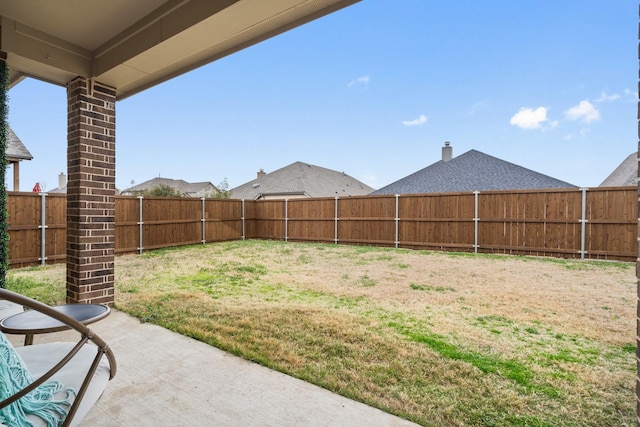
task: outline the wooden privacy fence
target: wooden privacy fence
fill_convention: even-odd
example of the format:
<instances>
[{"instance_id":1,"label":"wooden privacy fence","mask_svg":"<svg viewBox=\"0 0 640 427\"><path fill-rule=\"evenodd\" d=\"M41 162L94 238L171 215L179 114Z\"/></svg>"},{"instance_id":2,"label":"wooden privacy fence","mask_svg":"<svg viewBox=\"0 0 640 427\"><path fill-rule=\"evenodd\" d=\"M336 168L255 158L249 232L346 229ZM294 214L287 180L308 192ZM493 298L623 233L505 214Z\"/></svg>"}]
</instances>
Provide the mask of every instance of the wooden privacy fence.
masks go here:
<instances>
[{"instance_id":1,"label":"wooden privacy fence","mask_svg":"<svg viewBox=\"0 0 640 427\"><path fill-rule=\"evenodd\" d=\"M192 198L136 197L117 197L115 212L115 253L129 253L161 248L219 241L236 240L243 238L243 224L242 207L244 203L240 200Z\"/></svg>"},{"instance_id":2,"label":"wooden privacy fence","mask_svg":"<svg viewBox=\"0 0 640 427\"><path fill-rule=\"evenodd\" d=\"M138 252L165 247L250 238L342 244L386 246L400 248L548 256L570 258L635 261L637 254L638 195L636 187L611 187L607 188L458 193L253 201L218 199L142 197L116 197L115 218L115 250L117 254ZM22 193L9 193L10 265L17 266L51 263L65 260L66 249L66 195Z\"/></svg>"},{"instance_id":3,"label":"wooden privacy fence","mask_svg":"<svg viewBox=\"0 0 640 427\"><path fill-rule=\"evenodd\" d=\"M637 189L633 187L612 187L612 188L482 192L358 197L327 199L294 199L286 201L259 201L254 204L252 238L281 239L292 241L308 241L387 246L402 248L549 256L588 259L610 259L634 261L637 254Z\"/></svg>"},{"instance_id":4,"label":"wooden privacy fence","mask_svg":"<svg viewBox=\"0 0 640 427\"><path fill-rule=\"evenodd\" d=\"M7 203L9 230L9 260L10 266L22 266L40 263L44 264L45 260L51 263L60 262L66 260L66 195L51 195L32 193L9 192Z\"/></svg>"},{"instance_id":5,"label":"wooden privacy fence","mask_svg":"<svg viewBox=\"0 0 640 427\"><path fill-rule=\"evenodd\" d=\"M232 200L187 198L136 197L121 196L115 199L115 254L134 253L141 253L146 250L200 243L241 239L243 235L242 200ZM53 194L16 193L10 192L8 197L10 266L15 267L60 262L66 260L66 195Z\"/></svg>"}]
</instances>

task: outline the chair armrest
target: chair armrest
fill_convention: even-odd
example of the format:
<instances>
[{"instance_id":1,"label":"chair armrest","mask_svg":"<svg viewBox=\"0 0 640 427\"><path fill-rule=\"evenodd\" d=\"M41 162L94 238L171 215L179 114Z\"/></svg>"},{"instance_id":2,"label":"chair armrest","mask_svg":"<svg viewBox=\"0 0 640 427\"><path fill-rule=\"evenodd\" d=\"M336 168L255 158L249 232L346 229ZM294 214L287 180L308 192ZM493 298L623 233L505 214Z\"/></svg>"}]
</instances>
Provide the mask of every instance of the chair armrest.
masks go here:
<instances>
[{"instance_id":1,"label":"chair armrest","mask_svg":"<svg viewBox=\"0 0 640 427\"><path fill-rule=\"evenodd\" d=\"M90 341L97 346L97 353L80 388L77 392L75 399L64 422L63 426L68 426L75 414L80 403L103 356L107 358L110 367L109 380L115 376L117 369L115 357L112 351L104 341L85 325L74 319L40 302L5 289L0 289L0 299L9 301L39 312L56 320L66 325L70 328L80 333L80 340L60 361L30 385L11 397L0 402L0 408L16 401L48 380L74 358L83 346Z\"/></svg>"}]
</instances>

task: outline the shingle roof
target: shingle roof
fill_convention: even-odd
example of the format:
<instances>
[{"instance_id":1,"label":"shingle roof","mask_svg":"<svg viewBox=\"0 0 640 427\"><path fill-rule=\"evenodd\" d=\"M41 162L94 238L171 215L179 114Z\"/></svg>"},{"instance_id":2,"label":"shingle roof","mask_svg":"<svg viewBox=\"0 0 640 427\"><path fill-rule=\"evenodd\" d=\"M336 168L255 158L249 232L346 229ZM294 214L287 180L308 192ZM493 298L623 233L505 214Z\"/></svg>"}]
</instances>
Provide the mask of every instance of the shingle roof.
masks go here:
<instances>
[{"instance_id":1,"label":"shingle roof","mask_svg":"<svg viewBox=\"0 0 640 427\"><path fill-rule=\"evenodd\" d=\"M367 195L374 189L344 173L305 163L298 161L275 171L261 176L231 190L231 197L237 199L256 199L270 197L279 197L284 198L288 196L309 197L326 197Z\"/></svg>"},{"instance_id":2,"label":"shingle roof","mask_svg":"<svg viewBox=\"0 0 640 427\"><path fill-rule=\"evenodd\" d=\"M371 193L372 194L406 194L477 191L527 189L566 188L576 187L575 185L559 180L483 153L476 150L471 150L448 161L441 160L423 169Z\"/></svg>"},{"instance_id":3,"label":"shingle roof","mask_svg":"<svg viewBox=\"0 0 640 427\"><path fill-rule=\"evenodd\" d=\"M210 182L206 182L190 183L183 180L177 180L166 178L157 177L123 190L120 194L136 194L146 190L150 190L163 185L173 188L182 194L191 196L214 189L216 187Z\"/></svg>"},{"instance_id":4,"label":"shingle roof","mask_svg":"<svg viewBox=\"0 0 640 427\"><path fill-rule=\"evenodd\" d=\"M6 154L7 158L11 160L13 159L18 160L32 160L33 157L29 151L18 137L10 127L8 127L8 136Z\"/></svg>"},{"instance_id":5,"label":"shingle roof","mask_svg":"<svg viewBox=\"0 0 640 427\"><path fill-rule=\"evenodd\" d=\"M600 184L601 187L610 186L635 186L638 182L638 152L633 152Z\"/></svg>"}]
</instances>

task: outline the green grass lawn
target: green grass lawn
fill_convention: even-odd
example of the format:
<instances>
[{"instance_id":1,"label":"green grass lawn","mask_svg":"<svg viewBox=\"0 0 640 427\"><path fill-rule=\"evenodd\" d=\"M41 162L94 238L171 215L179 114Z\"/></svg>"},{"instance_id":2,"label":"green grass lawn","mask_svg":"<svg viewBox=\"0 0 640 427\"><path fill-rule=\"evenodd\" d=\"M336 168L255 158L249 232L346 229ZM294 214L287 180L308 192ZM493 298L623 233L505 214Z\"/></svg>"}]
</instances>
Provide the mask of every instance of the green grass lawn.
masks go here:
<instances>
[{"instance_id":1,"label":"green grass lawn","mask_svg":"<svg viewBox=\"0 0 640 427\"><path fill-rule=\"evenodd\" d=\"M142 319L192 337L261 364L427 426L606 426L635 425L635 323L636 301L635 264L574 261L516 257L450 254L377 248L288 243L269 241L242 241L158 251L116 258L116 308ZM8 287L48 303L64 301L64 265L10 271Z\"/></svg>"}]
</instances>

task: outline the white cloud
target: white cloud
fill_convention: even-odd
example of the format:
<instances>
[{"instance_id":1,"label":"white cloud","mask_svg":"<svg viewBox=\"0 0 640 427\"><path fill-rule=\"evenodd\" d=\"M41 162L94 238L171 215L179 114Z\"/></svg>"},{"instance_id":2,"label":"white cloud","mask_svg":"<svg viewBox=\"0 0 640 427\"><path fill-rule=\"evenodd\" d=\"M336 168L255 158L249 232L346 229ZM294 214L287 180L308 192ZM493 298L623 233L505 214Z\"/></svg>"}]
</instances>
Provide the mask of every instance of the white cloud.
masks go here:
<instances>
[{"instance_id":1,"label":"white cloud","mask_svg":"<svg viewBox=\"0 0 640 427\"><path fill-rule=\"evenodd\" d=\"M419 126L424 124L427 122L428 118L425 114L421 115L417 118L413 120L408 120L402 121L402 124L406 126Z\"/></svg>"},{"instance_id":2,"label":"white cloud","mask_svg":"<svg viewBox=\"0 0 640 427\"><path fill-rule=\"evenodd\" d=\"M577 105L565 111L565 116L570 120L579 120L587 123L601 119L599 110L595 107L588 100L583 100Z\"/></svg>"},{"instance_id":3,"label":"white cloud","mask_svg":"<svg viewBox=\"0 0 640 427\"><path fill-rule=\"evenodd\" d=\"M612 94L608 94L604 91L603 91L600 96L600 97L594 100L594 102L599 103L608 101L609 102L615 101L621 98L621 97L618 93Z\"/></svg>"},{"instance_id":4,"label":"white cloud","mask_svg":"<svg viewBox=\"0 0 640 427\"><path fill-rule=\"evenodd\" d=\"M348 85L349 87L353 87L355 85L367 85L369 84L371 80L369 75L364 75L366 76L361 76L351 81Z\"/></svg>"},{"instance_id":5,"label":"white cloud","mask_svg":"<svg viewBox=\"0 0 640 427\"><path fill-rule=\"evenodd\" d=\"M540 129L543 123L548 121L547 114L548 109L544 107L539 107L534 110L530 108L526 108L522 107L510 120L510 124L527 130L534 129Z\"/></svg>"}]
</instances>

